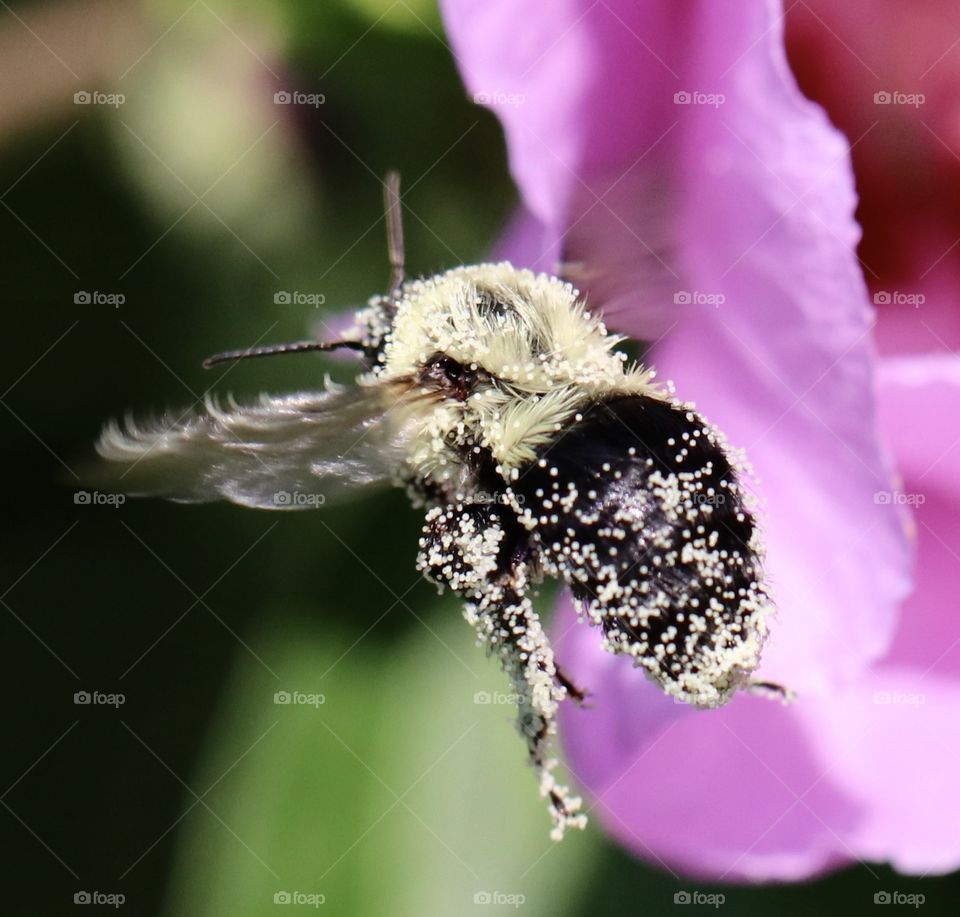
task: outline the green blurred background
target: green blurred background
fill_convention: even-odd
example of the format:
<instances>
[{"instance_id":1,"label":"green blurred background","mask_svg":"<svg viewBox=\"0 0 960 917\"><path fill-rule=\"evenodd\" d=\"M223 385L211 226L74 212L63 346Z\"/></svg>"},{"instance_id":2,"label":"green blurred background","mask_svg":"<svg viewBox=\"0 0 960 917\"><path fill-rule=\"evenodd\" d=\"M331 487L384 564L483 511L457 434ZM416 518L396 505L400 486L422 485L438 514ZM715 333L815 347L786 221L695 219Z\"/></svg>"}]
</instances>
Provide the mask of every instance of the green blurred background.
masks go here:
<instances>
[{"instance_id":1,"label":"green blurred background","mask_svg":"<svg viewBox=\"0 0 960 917\"><path fill-rule=\"evenodd\" d=\"M0 245L7 330L3 335L4 603L3 914L74 914L77 893L125 896L120 913L174 917L274 915L283 893L335 915L444 915L519 911L525 915L672 914L676 891L719 889L648 867L617 849L595 825L555 846L507 705L477 703L477 694L506 691L504 678L476 647L456 602L438 596L413 570L420 519L397 491L313 513L271 515L227 506L187 507L140 501L117 507L75 505L76 472L105 418L194 404L209 386L243 395L317 386L324 372L348 380L352 365L309 355L202 372L200 358L219 349L298 338L385 286L380 177L392 166L405 176L408 267L427 274L484 256L516 202L498 123L467 99L430 0L325 0L321 2L193 2L0 3ZM926 893L925 913L952 913L960 888L956 878L916 880L863 866L801 887L723 889L727 913L866 911L881 888ZM80 691L123 694L120 707L75 704ZM74 92L123 93L121 104L76 104ZM278 90L323 95L319 104L274 104ZM313 704L275 704L282 691L318 695ZM279 292L305 293L322 306L277 303Z\"/></svg>"}]
</instances>

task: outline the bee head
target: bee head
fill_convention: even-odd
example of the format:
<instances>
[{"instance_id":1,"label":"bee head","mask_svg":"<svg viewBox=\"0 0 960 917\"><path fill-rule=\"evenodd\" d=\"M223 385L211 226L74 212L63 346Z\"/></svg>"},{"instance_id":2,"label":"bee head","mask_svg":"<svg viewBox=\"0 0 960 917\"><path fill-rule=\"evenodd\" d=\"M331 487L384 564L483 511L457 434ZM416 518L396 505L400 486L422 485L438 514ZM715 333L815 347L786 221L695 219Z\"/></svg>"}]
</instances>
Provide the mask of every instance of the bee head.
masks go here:
<instances>
[{"instance_id":1,"label":"bee head","mask_svg":"<svg viewBox=\"0 0 960 917\"><path fill-rule=\"evenodd\" d=\"M622 338L608 334L601 321L585 311L577 290L567 282L502 263L458 268L429 279L405 282L384 339L378 373L385 379L409 377L461 401L470 388L485 383L511 388L526 394L547 393L559 385L606 386L624 377L623 357L612 350Z\"/></svg>"},{"instance_id":2,"label":"bee head","mask_svg":"<svg viewBox=\"0 0 960 917\"><path fill-rule=\"evenodd\" d=\"M419 421L446 445L441 451L444 463L465 450L487 449L504 472L534 457L536 447L576 414L578 406L615 392L650 391L650 373L626 364L626 357L614 349L622 338L609 334L601 321L586 311L577 290L567 282L502 263L461 267L428 279L405 282L395 299L375 302L362 320L368 328L381 329L376 342L377 359L370 377L377 382L402 384L427 398L421 400Z\"/></svg>"}]
</instances>

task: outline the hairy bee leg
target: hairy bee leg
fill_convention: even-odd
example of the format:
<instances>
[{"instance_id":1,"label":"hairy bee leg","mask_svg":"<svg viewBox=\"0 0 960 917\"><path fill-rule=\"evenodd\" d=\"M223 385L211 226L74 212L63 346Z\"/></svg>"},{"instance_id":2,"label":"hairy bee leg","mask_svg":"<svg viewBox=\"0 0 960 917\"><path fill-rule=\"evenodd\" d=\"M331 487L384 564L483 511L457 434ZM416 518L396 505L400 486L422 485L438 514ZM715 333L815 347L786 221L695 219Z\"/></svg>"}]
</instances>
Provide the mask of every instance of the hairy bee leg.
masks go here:
<instances>
[{"instance_id":1,"label":"hairy bee leg","mask_svg":"<svg viewBox=\"0 0 960 917\"><path fill-rule=\"evenodd\" d=\"M539 777L541 796L549 799L549 808L553 821L552 838L559 841L567 828L584 828L587 816L579 812L582 802L552 775L558 761L549 754L559 704L567 695L567 688L558 681L552 648L528 595L530 569L507 531L506 521L488 506L434 507L427 515L417 566L435 583L449 587L465 600L465 616L490 654L498 657L518 697L518 727L527 744L529 760Z\"/></svg>"},{"instance_id":2,"label":"hairy bee leg","mask_svg":"<svg viewBox=\"0 0 960 917\"><path fill-rule=\"evenodd\" d=\"M555 732L558 705L566 696L566 689L557 685L552 650L540 621L524 592L526 571L520 568L504 579L491 584L477 600L468 600L465 615L490 653L497 655L517 694L519 731L526 741L529 759L539 776L541 795L549 798L554 827L551 836L560 840L567 827L584 827L586 817L577 814L581 801L569 795L568 788L557 783L552 772L558 762L550 754L550 743Z\"/></svg>"}]
</instances>

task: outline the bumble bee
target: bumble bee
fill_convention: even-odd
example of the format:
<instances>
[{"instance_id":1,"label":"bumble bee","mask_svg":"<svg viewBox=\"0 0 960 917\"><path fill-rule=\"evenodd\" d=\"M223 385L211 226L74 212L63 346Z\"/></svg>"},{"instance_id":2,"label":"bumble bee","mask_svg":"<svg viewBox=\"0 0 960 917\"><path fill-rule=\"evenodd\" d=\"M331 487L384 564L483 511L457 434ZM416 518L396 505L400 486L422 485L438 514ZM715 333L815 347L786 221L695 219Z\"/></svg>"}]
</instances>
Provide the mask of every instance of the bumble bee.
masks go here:
<instances>
[{"instance_id":1,"label":"bumble bee","mask_svg":"<svg viewBox=\"0 0 960 917\"><path fill-rule=\"evenodd\" d=\"M384 185L391 280L387 294L372 297L341 340L305 342L228 352L207 359L204 365L271 354L349 348L359 352L365 368L353 387L327 385L320 391L261 399L249 407L207 399L203 411L171 423L107 425L96 447L129 492L191 502L222 499L257 508L289 509L318 504L290 495L320 491L327 498L346 488L385 480L404 487L426 514L417 563L426 578L463 598L466 617L489 652L499 658L519 699L518 724L553 820L552 838L587 822L579 800L554 778L549 748L560 702L586 696L559 667L531 598L531 588L545 577L555 578L572 591L584 620L599 630L606 650L626 655L669 695L704 709L723 705L742 687L785 692L779 686L753 681L772 608L763 580L761 536L739 479L740 465L716 428L616 348L623 340L590 313L572 283L503 263L459 267L428 279L405 279L398 177L392 172Z\"/></svg>"}]
</instances>

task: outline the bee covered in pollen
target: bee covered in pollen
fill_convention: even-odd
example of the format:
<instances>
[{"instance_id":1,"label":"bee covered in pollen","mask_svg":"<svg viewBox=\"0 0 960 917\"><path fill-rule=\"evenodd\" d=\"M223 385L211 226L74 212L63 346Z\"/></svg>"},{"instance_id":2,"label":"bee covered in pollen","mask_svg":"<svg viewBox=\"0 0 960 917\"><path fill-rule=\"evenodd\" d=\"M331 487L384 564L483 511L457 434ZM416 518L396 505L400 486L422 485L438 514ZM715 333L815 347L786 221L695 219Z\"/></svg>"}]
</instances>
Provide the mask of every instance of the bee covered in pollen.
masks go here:
<instances>
[{"instance_id":1,"label":"bee covered in pollen","mask_svg":"<svg viewBox=\"0 0 960 917\"><path fill-rule=\"evenodd\" d=\"M784 690L754 679L772 607L764 585L760 534L739 479L740 465L716 428L654 380L654 374L615 349L624 338L610 334L569 282L502 263L465 266L425 279L405 279L398 179L392 172L385 185L392 280L387 294L373 297L341 340L301 342L218 354L204 364L282 353L349 348L359 352L365 368L353 386L261 399L249 407L207 399L204 410L171 423L107 425L96 447L127 492L193 502L222 499L257 508L296 509L306 504L277 500L277 494L321 489L325 495L380 481L403 486L426 514L416 565L430 581L459 595L481 643L501 661L518 699L518 724L553 819L552 838L586 823L580 800L554 778L549 747L560 702L586 696L559 667L530 592L546 576L571 589L586 624L596 628L607 651L626 655L669 695L702 708L721 707L740 689Z\"/></svg>"}]
</instances>

